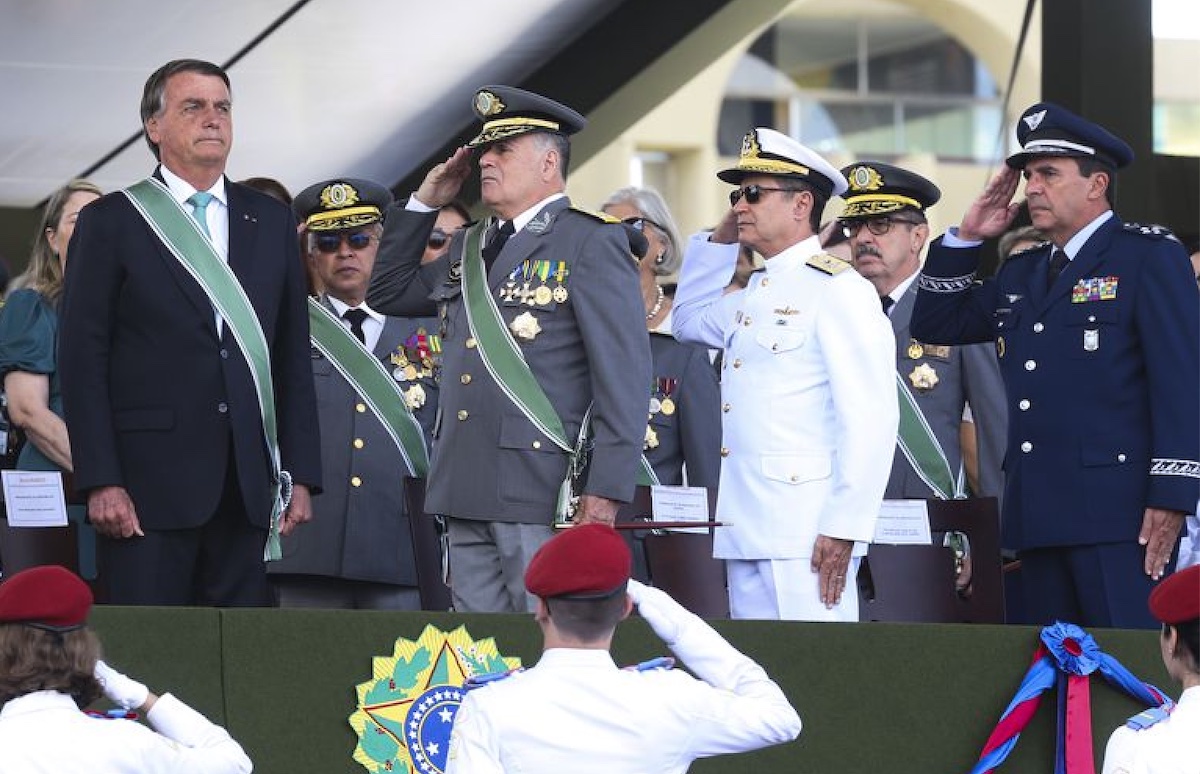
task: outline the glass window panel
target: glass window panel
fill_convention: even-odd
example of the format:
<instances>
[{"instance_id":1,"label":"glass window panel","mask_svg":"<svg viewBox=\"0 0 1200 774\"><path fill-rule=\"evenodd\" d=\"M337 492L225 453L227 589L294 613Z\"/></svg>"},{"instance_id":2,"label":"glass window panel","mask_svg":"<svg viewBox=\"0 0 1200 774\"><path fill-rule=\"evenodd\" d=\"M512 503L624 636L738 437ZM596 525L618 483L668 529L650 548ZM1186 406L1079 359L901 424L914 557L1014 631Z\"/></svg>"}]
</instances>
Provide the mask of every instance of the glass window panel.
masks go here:
<instances>
[{"instance_id":1,"label":"glass window panel","mask_svg":"<svg viewBox=\"0 0 1200 774\"><path fill-rule=\"evenodd\" d=\"M872 154L895 155L898 151L893 107L888 104L834 103L805 100L800 107L800 131L802 143L820 153L843 151L858 155Z\"/></svg>"},{"instance_id":2,"label":"glass window panel","mask_svg":"<svg viewBox=\"0 0 1200 774\"><path fill-rule=\"evenodd\" d=\"M1200 103L1184 102L1160 102L1155 104L1153 114L1154 149L1156 153L1181 156L1200 156Z\"/></svg>"},{"instance_id":3,"label":"glass window panel","mask_svg":"<svg viewBox=\"0 0 1200 774\"><path fill-rule=\"evenodd\" d=\"M723 100L718 125L718 154L724 156L739 156L743 136L752 128L758 126L774 127L779 125L776 120L777 105L774 101L732 98Z\"/></svg>"},{"instance_id":4,"label":"glass window panel","mask_svg":"<svg viewBox=\"0 0 1200 774\"><path fill-rule=\"evenodd\" d=\"M991 158L999 135L1000 118L998 105L935 105L906 104L903 109L902 128L905 153L931 153L941 158L970 160Z\"/></svg>"}]
</instances>

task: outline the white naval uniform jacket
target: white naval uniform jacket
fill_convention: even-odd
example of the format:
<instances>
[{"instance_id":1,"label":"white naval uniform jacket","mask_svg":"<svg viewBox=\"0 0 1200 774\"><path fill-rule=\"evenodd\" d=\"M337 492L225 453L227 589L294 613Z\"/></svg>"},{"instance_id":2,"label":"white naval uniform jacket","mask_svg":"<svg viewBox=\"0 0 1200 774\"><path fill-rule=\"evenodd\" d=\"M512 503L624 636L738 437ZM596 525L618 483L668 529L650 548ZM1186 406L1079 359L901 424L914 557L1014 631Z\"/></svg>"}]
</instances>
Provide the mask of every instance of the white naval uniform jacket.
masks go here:
<instances>
[{"instance_id":1,"label":"white naval uniform jacket","mask_svg":"<svg viewBox=\"0 0 1200 774\"><path fill-rule=\"evenodd\" d=\"M1200 685L1185 690L1175 708L1167 718L1139 731L1123 725L1115 730L1108 741L1104 757L1103 774L1200 774L1200 755L1195 742L1200 732Z\"/></svg>"},{"instance_id":2,"label":"white naval uniform jacket","mask_svg":"<svg viewBox=\"0 0 1200 774\"><path fill-rule=\"evenodd\" d=\"M834 274L807 263L822 251L817 237L808 238L766 261L766 270L752 275L746 290L722 295L736 264L739 246L710 243L704 233L690 239L673 310L673 332L679 340L725 349L721 375L723 435L722 462L716 518L728 525L715 530L714 553L717 558L747 560L808 558L818 535L860 542L854 553L861 555L872 538L892 462L898 423L893 333L873 287L847 265L843 271L833 258Z\"/></svg>"},{"instance_id":3,"label":"white naval uniform jacket","mask_svg":"<svg viewBox=\"0 0 1200 774\"><path fill-rule=\"evenodd\" d=\"M0 774L90 774L97 771L107 774L236 774L252 771L252 763L238 743L224 730L170 694L163 694L145 717L155 731L133 720L95 718L81 712L71 696L54 691L37 691L8 701L0 712Z\"/></svg>"}]
</instances>

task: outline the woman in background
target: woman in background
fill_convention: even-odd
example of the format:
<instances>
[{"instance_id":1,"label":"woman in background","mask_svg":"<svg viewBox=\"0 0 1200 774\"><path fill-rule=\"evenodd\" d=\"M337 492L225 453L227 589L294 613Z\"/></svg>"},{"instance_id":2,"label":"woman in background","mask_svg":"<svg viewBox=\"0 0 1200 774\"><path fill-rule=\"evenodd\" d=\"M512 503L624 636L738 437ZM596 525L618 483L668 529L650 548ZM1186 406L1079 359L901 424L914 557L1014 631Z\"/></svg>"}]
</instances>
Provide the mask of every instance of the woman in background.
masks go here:
<instances>
[{"instance_id":1,"label":"woman in background","mask_svg":"<svg viewBox=\"0 0 1200 774\"><path fill-rule=\"evenodd\" d=\"M28 269L23 276L22 287L10 293L0 313L0 367L9 419L27 438L15 465L20 470L58 470L69 474L73 469L67 429L64 420L57 365L58 304L61 296L69 243L79 211L102 194L91 182L76 179L55 192L48 201L37 233ZM95 578L95 537L91 527L84 523L84 507L74 506L68 509L69 516L78 524L80 564L80 574L89 580Z\"/></svg>"},{"instance_id":2,"label":"woman in background","mask_svg":"<svg viewBox=\"0 0 1200 774\"><path fill-rule=\"evenodd\" d=\"M717 372L705 348L678 342L671 336L671 310L673 295L661 282L666 278L675 276L682 262L681 240L673 218L662 196L652 189L627 187L614 192L601 207L604 212L641 231L648 243L646 254L640 261L639 273L652 352L653 372L648 410L649 418L643 451L662 484L716 487L719 479L721 434L720 397Z\"/></svg>"}]
</instances>

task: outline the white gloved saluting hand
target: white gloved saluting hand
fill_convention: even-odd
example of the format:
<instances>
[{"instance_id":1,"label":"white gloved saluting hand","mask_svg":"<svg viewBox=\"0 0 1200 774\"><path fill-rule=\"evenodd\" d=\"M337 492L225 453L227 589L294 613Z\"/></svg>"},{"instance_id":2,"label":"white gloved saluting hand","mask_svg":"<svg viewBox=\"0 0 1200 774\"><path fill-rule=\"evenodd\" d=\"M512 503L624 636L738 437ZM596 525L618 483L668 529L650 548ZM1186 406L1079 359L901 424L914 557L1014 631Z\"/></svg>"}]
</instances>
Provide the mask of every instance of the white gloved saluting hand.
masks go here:
<instances>
[{"instance_id":1,"label":"white gloved saluting hand","mask_svg":"<svg viewBox=\"0 0 1200 774\"><path fill-rule=\"evenodd\" d=\"M94 675L100 684L106 697L119 706L127 710L137 709L147 702L149 695L149 690L147 686L119 672L111 667L102 660L97 660Z\"/></svg>"}]
</instances>

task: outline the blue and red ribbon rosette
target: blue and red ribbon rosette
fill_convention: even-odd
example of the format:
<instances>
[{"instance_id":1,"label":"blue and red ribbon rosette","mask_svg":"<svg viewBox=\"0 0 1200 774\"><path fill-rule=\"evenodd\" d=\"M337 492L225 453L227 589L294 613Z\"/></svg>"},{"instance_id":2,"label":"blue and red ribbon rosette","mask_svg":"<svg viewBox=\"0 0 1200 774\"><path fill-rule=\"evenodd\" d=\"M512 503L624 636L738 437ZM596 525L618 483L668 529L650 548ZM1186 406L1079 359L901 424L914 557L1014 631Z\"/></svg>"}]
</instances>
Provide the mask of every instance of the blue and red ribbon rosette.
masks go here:
<instances>
[{"instance_id":1,"label":"blue and red ribbon rosette","mask_svg":"<svg viewBox=\"0 0 1200 774\"><path fill-rule=\"evenodd\" d=\"M1074 624L1057 622L1042 629L1032 663L1015 695L986 742L980 757L970 774L984 774L997 768L1012 750L1022 732L1034 715L1045 692L1057 685L1058 691L1055 774L1095 774L1092 740L1089 677L1096 670L1111 684L1148 706L1170 707L1174 702L1159 689L1138 679L1116 660L1102 651L1091 636Z\"/></svg>"}]
</instances>

